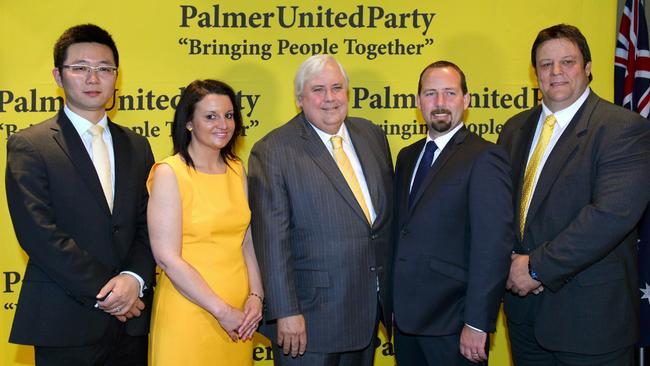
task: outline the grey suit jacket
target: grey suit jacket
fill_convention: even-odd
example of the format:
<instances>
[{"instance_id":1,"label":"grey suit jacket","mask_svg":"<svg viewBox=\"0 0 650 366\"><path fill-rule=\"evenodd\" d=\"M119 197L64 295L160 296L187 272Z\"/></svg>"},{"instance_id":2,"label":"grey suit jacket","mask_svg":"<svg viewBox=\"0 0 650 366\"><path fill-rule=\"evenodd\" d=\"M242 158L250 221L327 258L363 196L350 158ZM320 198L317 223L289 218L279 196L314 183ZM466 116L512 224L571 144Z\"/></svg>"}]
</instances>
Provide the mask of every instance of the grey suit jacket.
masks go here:
<instances>
[{"instance_id":1,"label":"grey suit jacket","mask_svg":"<svg viewBox=\"0 0 650 366\"><path fill-rule=\"evenodd\" d=\"M266 302L265 320L269 321L299 313L305 317L308 341L307 350L311 352L340 352L360 349L368 345L376 325L378 294L382 304L386 320L390 318L390 304L385 302L391 251L392 199L392 162L385 134L368 120L347 117L345 123L362 167L377 217L373 225L369 225L358 203L328 150L301 113L257 142L253 148L249 160L249 188L252 213L252 234L265 288ZM274 327L270 327L267 336L274 341L276 336Z\"/></svg>"},{"instance_id":2,"label":"grey suit jacket","mask_svg":"<svg viewBox=\"0 0 650 366\"><path fill-rule=\"evenodd\" d=\"M545 288L541 295L522 298L509 294L505 297L505 310L510 322L535 324L535 336L541 345L551 350L591 354L608 352L633 344L637 338L639 294L637 282L637 235L635 227L650 198L650 123L636 114L611 104L591 93L565 130L545 163L530 204L525 226L524 241L515 243L515 251L530 254L530 265L538 274ZM518 213L525 167L533 136L541 111L539 106L515 116L507 122L500 137L500 142L510 154L513 171L513 182L516 190L513 205ZM516 214L515 227L518 233L519 222Z\"/></svg>"},{"instance_id":3,"label":"grey suit jacket","mask_svg":"<svg viewBox=\"0 0 650 366\"><path fill-rule=\"evenodd\" d=\"M9 342L47 346L77 346L97 343L106 336L107 327L115 318L94 307L96 294L113 277L123 271L132 271L141 276L149 289L143 300L147 306L142 315L127 322L126 330L129 335L146 335L148 331L155 264L149 245L146 221L147 193L144 184L154 160L147 140L134 132L109 121L115 156L115 197L113 211L109 209L93 164L78 134L62 110L57 116L11 136L7 144L6 188L9 209L18 241L29 256Z\"/></svg>"}]
</instances>

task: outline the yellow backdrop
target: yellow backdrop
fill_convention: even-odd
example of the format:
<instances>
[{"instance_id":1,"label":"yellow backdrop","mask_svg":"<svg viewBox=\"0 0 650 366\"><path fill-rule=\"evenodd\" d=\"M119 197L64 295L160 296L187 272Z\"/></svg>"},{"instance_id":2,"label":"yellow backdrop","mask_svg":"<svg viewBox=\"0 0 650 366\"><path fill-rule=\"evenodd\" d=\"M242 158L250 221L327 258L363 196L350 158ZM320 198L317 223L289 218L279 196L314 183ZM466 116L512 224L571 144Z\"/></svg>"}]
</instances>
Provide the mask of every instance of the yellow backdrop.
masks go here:
<instances>
[{"instance_id":1,"label":"yellow backdrop","mask_svg":"<svg viewBox=\"0 0 650 366\"><path fill-rule=\"evenodd\" d=\"M111 31L120 51L121 59L116 96L108 112L112 120L135 129L149 138L158 160L170 154L169 125L181 88L196 78L215 78L227 81L241 94L241 106L247 128L238 153L246 161L251 147L256 140L294 115L297 111L292 92L293 75L300 63L313 53L332 53L342 62L350 76L350 114L370 119L387 130L394 158L401 148L423 137L422 120L414 107L419 71L433 60L449 59L465 70L471 95L471 108L466 117L469 128L494 142L506 118L538 103L540 98L530 63L530 47L537 32L545 27L562 22L578 25L590 43L593 59L594 88L600 95L611 99L616 16L616 0L549 0L541 2L508 0L424 1L278 1L190 0L182 1L130 1L90 2L78 0L48 1L0 1L0 141L0 171L6 166L6 137L23 128L52 116L62 104L62 91L58 90L51 75L53 44L64 29L79 23L95 23ZM0 259L0 365L33 365L32 348L7 344L26 258L15 239L8 214L3 179L0 188L0 240L2 248ZM498 330L492 341L490 365L510 365L504 322L501 317ZM260 336L253 355L257 365L271 365L269 343ZM376 365L394 365L392 346L382 334Z\"/></svg>"}]
</instances>

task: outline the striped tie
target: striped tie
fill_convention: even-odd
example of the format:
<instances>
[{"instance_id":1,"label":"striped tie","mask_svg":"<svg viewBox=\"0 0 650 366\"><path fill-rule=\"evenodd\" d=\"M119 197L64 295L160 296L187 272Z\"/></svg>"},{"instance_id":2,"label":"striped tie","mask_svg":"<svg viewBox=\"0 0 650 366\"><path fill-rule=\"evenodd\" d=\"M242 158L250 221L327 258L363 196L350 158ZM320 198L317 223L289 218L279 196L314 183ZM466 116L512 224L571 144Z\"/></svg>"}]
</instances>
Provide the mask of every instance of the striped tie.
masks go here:
<instances>
[{"instance_id":1,"label":"striped tie","mask_svg":"<svg viewBox=\"0 0 650 366\"><path fill-rule=\"evenodd\" d=\"M92 136L92 159L104 193L109 208L112 212L113 204L113 195L111 173L110 163L108 153L108 149L102 137L104 129L101 125L95 124L88 130Z\"/></svg>"},{"instance_id":2,"label":"striped tie","mask_svg":"<svg viewBox=\"0 0 650 366\"><path fill-rule=\"evenodd\" d=\"M533 183L542 157L543 156L552 135L556 120L555 116L552 114L545 118L544 124L537 144L535 148L525 171L524 180L520 205L519 221L520 227L520 233L522 240L528 210L532 194Z\"/></svg>"},{"instance_id":3,"label":"striped tie","mask_svg":"<svg viewBox=\"0 0 650 366\"><path fill-rule=\"evenodd\" d=\"M330 140L332 145L335 160L340 170L348 184L352 192L359 204L368 222L371 223L371 219L369 211L362 193L361 188L353 169L348 157L342 147L342 136L332 136Z\"/></svg>"}]
</instances>

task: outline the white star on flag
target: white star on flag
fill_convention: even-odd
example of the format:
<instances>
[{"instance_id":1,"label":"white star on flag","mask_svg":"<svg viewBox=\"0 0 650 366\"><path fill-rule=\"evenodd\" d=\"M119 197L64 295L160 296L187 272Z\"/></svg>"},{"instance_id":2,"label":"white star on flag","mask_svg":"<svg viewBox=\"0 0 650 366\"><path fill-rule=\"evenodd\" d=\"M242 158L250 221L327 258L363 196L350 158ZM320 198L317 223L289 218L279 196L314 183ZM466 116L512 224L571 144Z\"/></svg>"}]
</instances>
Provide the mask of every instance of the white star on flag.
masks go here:
<instances>
[{"instance_id":1,"label":"white star on flag","mask_svg":"<svg viewBox=\"0 0 650 366\"><path fill-rule=\"evenodd\" d=\"M650 304L650 286L647 282L645 285L645 289L641 288L640 287L640 291L644 294L643 295L640 300L647 299L649 304Z\"/></svg>"}]
</instances>

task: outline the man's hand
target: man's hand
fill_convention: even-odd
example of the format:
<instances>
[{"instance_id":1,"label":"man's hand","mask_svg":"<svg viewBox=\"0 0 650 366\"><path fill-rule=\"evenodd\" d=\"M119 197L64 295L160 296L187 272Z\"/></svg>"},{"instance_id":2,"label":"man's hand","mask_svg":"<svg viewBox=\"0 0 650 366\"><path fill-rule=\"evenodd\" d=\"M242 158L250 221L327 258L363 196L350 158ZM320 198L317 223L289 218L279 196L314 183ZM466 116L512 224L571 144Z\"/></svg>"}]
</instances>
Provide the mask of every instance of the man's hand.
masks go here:
<instances>
[{"instance_id":1,"label":"man's hand","mask_svg":"<svg viewBox=\"0 0 650 366\"><path fill-rule=\"evenodd\" d=\"M131 275L127 274L119 274L108 281L96 296L97 300L97 307L112 315L118 317L125 317L127 313L131 313L135 303L139 296L140 289L140 285L137 279Z\"/></svg>"},{"instance_id":2,"label":"man's hand","mask_svg":"<svg viewBox=\"0 0 650 366\"><path fill-rule=\"evenodd\" d=\"M509 274L505 288L520 296L525 296L532 292L533 294L537 294L543 291L543 287L541 283L530 276L529 271L529 255L511 254L511 265Z\"/></svg>"},{"instance_id":3,"label":"man's hand","mask_svg":"<svg viewBox=\"0 0 650 366\"><path fill-rule=\"evenodd\" d=\"M291 354L292 358L299 355L303 355L306 349L307 339L305 321L303 315L300 314L277 319L277 344L282 347L285 355Z\"/></svg>"},{"instance_id":4,"label":"man's hand","mask_svg":"<svg viewBox=\"0 0 650 366\"><path fill-rule=\"evenodd\" d=\"M462 330L460 337L460 353L466 358L472 362L476 363L480 362L487 361L488 357L485 350L487 337L487 333L473 329L466 325L465 325Z\"/></svg>"}]
</instances>

